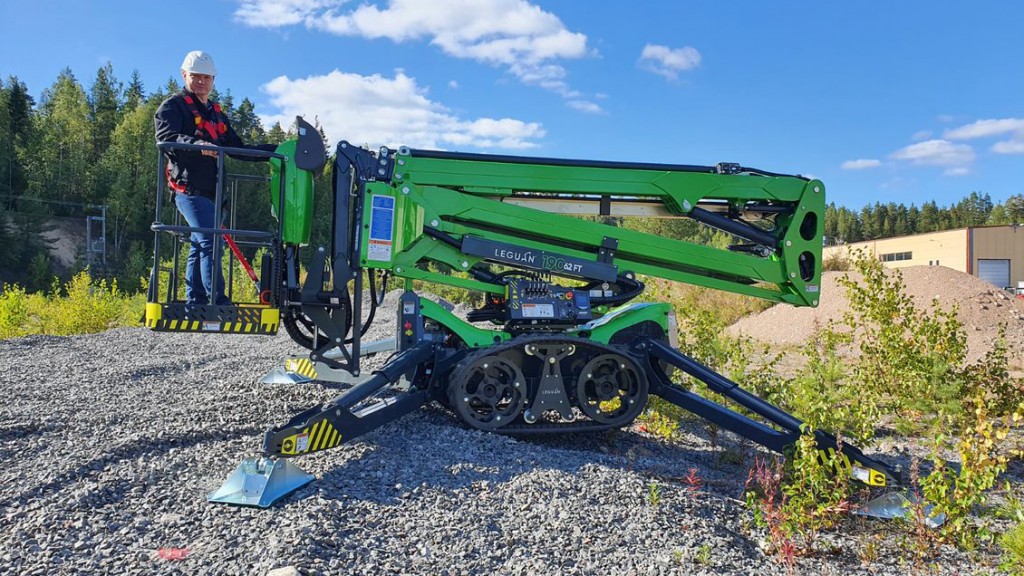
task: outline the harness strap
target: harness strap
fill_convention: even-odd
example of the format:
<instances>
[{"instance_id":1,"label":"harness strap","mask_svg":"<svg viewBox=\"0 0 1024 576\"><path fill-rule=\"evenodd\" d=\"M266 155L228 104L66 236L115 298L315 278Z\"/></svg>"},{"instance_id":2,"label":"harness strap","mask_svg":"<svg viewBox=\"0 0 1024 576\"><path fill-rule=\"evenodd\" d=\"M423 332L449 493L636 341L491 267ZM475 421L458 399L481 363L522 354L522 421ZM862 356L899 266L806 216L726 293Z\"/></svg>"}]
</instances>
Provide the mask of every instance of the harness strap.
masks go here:
<instances>
[{"instance_id":1,"label":"harness strap","mask_svg":"<svg viewBox=\"0 0 1024 576\"><path fill-rule=\"evenodd\" d=\"M207 140L217 145L227 132L227 128L220 105L216 102L212 102L212 120L204 119L200 113L194 98L186 92L182 92L183 99L194 118L195 130L194 137ZM186 193L186 187L173 179L170 173L170 165L165 167L165 174L169 186L175 193Z\"/></svg>"},{"instance_id":2,"label":"harness strap","mask_svg":"<svg viewBox=\"0 0 1024 576\"><path fill-rule=\"evenodd\" d=\"M200 113L194 98L188 94L184 94L183 98L186 104L193 115L196 128L196 137L207 139L216 144L226 134L227 126L223 119L222 109L218 103L212 102L212 121L204 119Z\"/></svg>"}]
</instances>

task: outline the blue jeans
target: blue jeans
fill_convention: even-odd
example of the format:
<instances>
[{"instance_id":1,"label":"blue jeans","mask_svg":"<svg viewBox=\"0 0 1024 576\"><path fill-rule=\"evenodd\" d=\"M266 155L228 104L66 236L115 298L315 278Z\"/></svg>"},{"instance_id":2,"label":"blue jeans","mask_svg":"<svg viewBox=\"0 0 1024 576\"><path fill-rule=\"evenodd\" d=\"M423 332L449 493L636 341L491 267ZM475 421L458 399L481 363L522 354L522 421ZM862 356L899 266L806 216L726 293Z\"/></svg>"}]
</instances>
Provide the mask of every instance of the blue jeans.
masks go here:
<instances>
[{"instance_id":1,"label":"blue jeans","mask_svg":"<svg viewBox=\"0 0 1024 576\"><path fill-rule=\"evenodd\" d=\"M219 242L218 253L213 255L214 234L194 232L191 235L191 246L186 265L185 276L185 289L186 303L194 305L205 305L209 303L209 295L215 291L211 290L214 265L220 267L224 238ZM212 200L202 196L176 193L174 203L191 228L218 228L219 224L216 219L217 211ZM231 305L231 302L225 295L223 274L219 274L214 302L218 305Z\"/></svg>"}]
</instances>

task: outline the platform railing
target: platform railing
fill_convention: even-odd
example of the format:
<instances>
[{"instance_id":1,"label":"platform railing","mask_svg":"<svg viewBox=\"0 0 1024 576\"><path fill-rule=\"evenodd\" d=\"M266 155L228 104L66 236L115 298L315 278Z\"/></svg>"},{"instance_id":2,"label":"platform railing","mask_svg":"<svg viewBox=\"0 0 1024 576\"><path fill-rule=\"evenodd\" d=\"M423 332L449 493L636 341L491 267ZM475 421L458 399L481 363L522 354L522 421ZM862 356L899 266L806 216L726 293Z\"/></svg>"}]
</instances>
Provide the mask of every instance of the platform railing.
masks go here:
<instances>
[{"instance_id":1,"label":"platform railing","mask_svg":"<svg viewBox=\"0 0 1024 576\"><path fill-rule=\"evenodd\" d=\"M283 235L286 173L286 157L278 153L252 149L169 142L157 143L158 153L158 166L155 205L155 219L150 229L154 232L154 257L147 302L157 303L159 296L159 282L161 271L170 275L167 285L166 303L176 302L180 267L180 252L177 246L191 241L191 234L195 232L214 235L213 256L220 254L226 235L236 239L236 245L271 249L272 266L280 256L279 238ZM163 206L170 196L166 192L167 183L166 176L167 157L166 152L172 150L198 152L217 151L217 178L214 202L222 221L226 182L230 191L230 216L226 227L203 228L183 225L180 213L175 209L173 224L164 223ZM242 157L280 160L281 171L279 181L277 216L277 232L236 228L238 182L243 181L269 182L270 178L243 174L225 174L224 154L234 157ZM169 233L175 240L171 270L161 266L161 237ZM234 254L229 255L228 277L225 281L227 296L233 300L233 267ZM212 267L212 286L216 287L222 275L221 264L219 260ZM210 294L211 300L217 294Z\"/></svg>"}]
</instances>

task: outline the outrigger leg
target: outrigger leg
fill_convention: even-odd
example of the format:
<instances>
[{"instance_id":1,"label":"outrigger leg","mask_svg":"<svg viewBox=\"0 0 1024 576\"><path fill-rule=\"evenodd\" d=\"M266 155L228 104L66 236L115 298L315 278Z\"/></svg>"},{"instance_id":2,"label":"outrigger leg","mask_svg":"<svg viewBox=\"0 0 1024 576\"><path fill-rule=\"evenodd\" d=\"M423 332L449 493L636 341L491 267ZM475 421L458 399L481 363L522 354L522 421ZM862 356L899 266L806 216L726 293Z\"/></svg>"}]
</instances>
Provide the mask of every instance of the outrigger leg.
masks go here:
<instances>
[{"instance_id":1,"label":"outrigger leg","mask_svg":"<svg viewBox=\"0 0 1024 576\"><path fill-rule=\"evenodd\" d=\"M651 359L669 364L707 385L708 389L733 401L775 425L778 429L766 425L675 385L655 362L651 362L652 383L650 392L717 425L780 453L796 442L803 430L803 422L783 410L743 389L737 384L661 341L647 340L635 344L639 350L648 354ZM817 447L824 452L834 454L838 451L842 461L853 478L872 488L897 489L903 483L900 472L882 462L867 456L859 449L847 443L840 443L836 437L819 430L814 430ZM857 513L864 516L888 519L907 517L910 507L920 502L902 491L890 490L858 507ZM926 523L933 528L943 525L946 516L932 514L933 505L925 504Z\"/></svg>"},{"instance_id":2,"label":"outrigger leg","mask_svg":"<svg viewBox=\"0 0 1024 576\"><path fill-rule=\"evenodd\" d=\"M314 477L284 459L335 447L405 415L432 400L432 393L427 385L418 386L391 398L381 399L362 407L357 406L389 385L396 383L407 373L414 373L413 382L429 382L436 348L434 343L424 341L404 351L365 381L353 387L329 403L316 406L296 415L285 425L269 429L264 436L262 456L245 459L220 489L208 496L210 502L265 508L312 481Z\"/></svg>"}]
</instances>

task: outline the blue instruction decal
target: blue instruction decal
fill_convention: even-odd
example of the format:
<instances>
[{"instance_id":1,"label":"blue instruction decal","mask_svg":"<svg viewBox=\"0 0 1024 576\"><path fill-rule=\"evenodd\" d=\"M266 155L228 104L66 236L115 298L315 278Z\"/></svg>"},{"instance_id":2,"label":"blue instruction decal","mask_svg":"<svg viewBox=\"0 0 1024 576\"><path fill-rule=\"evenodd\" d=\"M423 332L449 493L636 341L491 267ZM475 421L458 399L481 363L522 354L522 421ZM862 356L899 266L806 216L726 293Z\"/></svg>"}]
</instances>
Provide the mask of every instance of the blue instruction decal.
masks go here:
<instances>
[{"instance_id":1,"label":"blue instruction decal","mask_svg":"<svg viewBox=\"0 0 1024 576\"><path fill-rule=\"evenodd\" d=\"M390 261L392 257L394 214L395 200L392 196L373 195L371 201L371 211L369 241L367 256L368 260L381 261Z\"/></svg>"}]
</instances>

